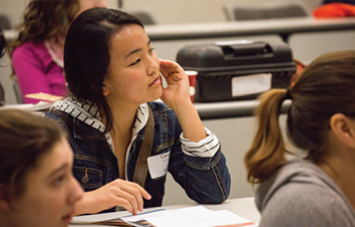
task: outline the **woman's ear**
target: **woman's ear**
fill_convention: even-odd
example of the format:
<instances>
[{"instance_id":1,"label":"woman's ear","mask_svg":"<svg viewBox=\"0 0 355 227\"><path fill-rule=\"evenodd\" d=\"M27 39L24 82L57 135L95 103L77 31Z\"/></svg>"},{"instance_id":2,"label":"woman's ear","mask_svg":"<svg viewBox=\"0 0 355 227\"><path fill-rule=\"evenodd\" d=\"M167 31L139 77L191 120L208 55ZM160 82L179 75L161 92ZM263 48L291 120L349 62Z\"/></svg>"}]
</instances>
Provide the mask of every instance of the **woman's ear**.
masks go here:
<instances>
[{"instance_id":1,"label":"woman's ear","mask_svg":"<svg viewBox=\"0 0 355 227\"><path fill-rule=\"evenodd\" d=\"M5 212L3 211L8 211L10 208L10 201L9 196L7 192L6 187L4 184L0 183L0 211Z\"/></svg>"},{"instance_id":2,"label":"woman's ear","mask_svg":"<svg viewBox=\"0 0 355 227\"><path fill-rule=\"evenodd\" d=\"M330 126L332 131L333 131L340 141L344 143L347 147L355 149L355 122L354 122L343 114L337 113L332 116L330 120Z\"/></svg>"},{"instance_id":3,"label":"woman's ear","mask_svg":"<svg viewBox=\"0 0 355 227\"><path fill-rule=\"evenodd\" d=\"M104 83L102 86L103 95L106 96L109 94L109 91L105 85Z\"/></svg>"}]
</instances>

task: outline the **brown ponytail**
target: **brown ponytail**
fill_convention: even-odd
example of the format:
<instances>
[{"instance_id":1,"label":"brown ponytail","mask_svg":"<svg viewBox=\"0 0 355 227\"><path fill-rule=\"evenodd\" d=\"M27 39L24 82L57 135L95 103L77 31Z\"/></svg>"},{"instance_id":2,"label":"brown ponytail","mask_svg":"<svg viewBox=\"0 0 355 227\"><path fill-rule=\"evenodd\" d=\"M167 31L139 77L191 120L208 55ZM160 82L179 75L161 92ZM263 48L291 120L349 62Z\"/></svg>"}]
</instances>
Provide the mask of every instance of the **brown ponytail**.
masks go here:
<instances>
[{"instance_id":1,"label":"brown ponytail","mask_svg":"<svg viewBox=\"0 0 355 227\"><path fill-rule=\"evenodd\" d=\"M282 104L287 95L287 90L283 89L273 89L260 96L260 103L256 111L256 116L258 120L258 128L250 149L247 152L244 158L244 162L247 170L247 181L253 184L262 182L273 174L279 165L285 161L285 153L286 151L284 142L279 124L279 116Z\"/></svg>"}]
</instances>

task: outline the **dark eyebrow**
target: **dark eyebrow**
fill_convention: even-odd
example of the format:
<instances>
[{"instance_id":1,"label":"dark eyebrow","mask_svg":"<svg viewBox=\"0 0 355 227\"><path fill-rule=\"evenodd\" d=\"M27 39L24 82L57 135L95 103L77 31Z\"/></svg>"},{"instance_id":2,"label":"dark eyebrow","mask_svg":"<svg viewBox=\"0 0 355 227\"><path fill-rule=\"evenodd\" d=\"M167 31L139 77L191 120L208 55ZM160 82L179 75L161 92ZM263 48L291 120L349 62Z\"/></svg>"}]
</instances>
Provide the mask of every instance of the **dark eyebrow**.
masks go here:
<instances>
[{"instance_id":1,"label":"dark eyebrow","mask_svg":"<svg viewBox=\"0 0 355 227\"><path fill-rule=\"evenodd\" d=\"M63 164L63 165L52 171L47 177L47 179L50 179L51 178L59 172L67 168L69 168L69 164Z\"/></svg>"},{"instance_id":2,"label":"dark eyebrow","mask_svg":"<svg viewBox=\"0 0 355 227\"><path fill-rule=\"evenodd\" d=\"M137 52L142 51L142 49L136 49L132 51L125 56L124 57L123 59L125 59L131 55ZM151 43L151 41L150 38L147 44L148 47Z\"/></svg>"}]
</instances>

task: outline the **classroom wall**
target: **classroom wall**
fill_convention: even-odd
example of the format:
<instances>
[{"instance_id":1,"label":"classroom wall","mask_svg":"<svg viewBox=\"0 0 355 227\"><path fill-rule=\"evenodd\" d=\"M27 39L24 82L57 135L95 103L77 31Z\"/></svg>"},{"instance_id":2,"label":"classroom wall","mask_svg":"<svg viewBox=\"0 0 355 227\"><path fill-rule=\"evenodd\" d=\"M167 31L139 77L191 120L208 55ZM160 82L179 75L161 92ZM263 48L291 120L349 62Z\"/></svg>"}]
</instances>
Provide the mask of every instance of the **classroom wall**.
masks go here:
<instances>
[{"instance_id":1,"label":"classroom wall","mask_svg":"<svg viewBox=\"0 0 355 227\"><path fill-rule=\"evenodd\" d=\"M122 0L123 4L123 9L128 11L133 10L146 10L152 14L156 21L160 24L188 23L207 22L226 21L226 17L223 11L223 5L230 3L240 3L257 4L261 2L265 2L265 0ZM3 14L8 16L13 26L17 25L21 20L23 12L29 0L0 0L0 15ZM303 2L310 11L319 6L322 2L322 0L297 0ZM109 8L118 8L118 0L106 0ZM283 2L292 0L272 0L275 1L279 1Z\"/></svg>"},{"instance_id":2,"label":"classroom wall","mask_svg":"<svg viewBox=\"0 0 355 227\"><path fill-rule=\"evenodd\" d=\"M265 0L148 0L123 0L123 8L128 11L133 10L142 9L150 12L155 19L160 24L190 23L205 22L219 22L227 20L222 8L225 4L236 3L256 4L265 2ZM319 6L322 2L322 0L296 0L304 3L304 4L310 11ZM281 1L279 2L293 1L291 0L271 0L275 2Z\"/></svg>"}]
</instances>

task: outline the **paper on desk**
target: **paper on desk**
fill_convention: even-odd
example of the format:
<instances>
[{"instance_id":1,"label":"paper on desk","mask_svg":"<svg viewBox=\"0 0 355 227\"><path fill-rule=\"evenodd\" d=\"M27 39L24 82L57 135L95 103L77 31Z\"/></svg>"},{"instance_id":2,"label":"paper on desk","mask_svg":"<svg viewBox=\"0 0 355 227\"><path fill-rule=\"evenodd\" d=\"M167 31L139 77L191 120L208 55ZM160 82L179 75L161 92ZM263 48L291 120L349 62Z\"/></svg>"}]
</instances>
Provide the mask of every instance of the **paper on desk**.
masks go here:
<instances>
[{"instance_id":1,"label":"paper on desk","mask_svg":"<svg viewBox=\"0 0 355 227\"><path fill-rule=\"evenodd\" d=\"M35 99L45 100L48 101L53 102L63 98L63 97L50 94L40 92L38 93L29 94L25 95L25 97Z\"/></svg>"},{"instance_id":2,"label":"paper on desk","mask_svg":"<svg viewBox=\"0 0 355 227\"><path fill-rule=\"evenodd\" d=\"M53 105L53 103L45 102L41 101L35 104L19 104L9 105L5 105L1 107L0 108L1 109L20 109L28 111L41 111L45 110L49 108Z\"/></svg>"},{"instance_id":3,"label":"paper on desk","mask_svg":"<svg viewBox=\"0 0 355 227\"><path fill-rule=\"evenodd\" d=\"M231 212L226 210L216 211L209 210L202 206L196 206L198 207L193 207L170 210L165 210L136 216L121 218L128 223L134 225L134 222L143 219L150 223L154 226L159 227L182 227L180 226L189 227L214 227L212 226L219 227L227 226L230 227L237 227L241 226L246 227L258 226L257 224L239 216Z\"/></svg>"},{"instance_id":4,"label":"paper on desk","mask_svg":"<svg viewBox=\"0 0 355 227\"><path fill-rule=\"evenodd\" d=\"M120 220L124 217L136 217L138 221L143 215L154 212L162 211L165 209L158 208L154 209L154 208L147 212L140 213L136 216L132 216L128 211L112 212L106 213L96 214L77 216L73 217L71 224L85 224L102 223L111 221Z\"/></svg>"}]
</instances>

